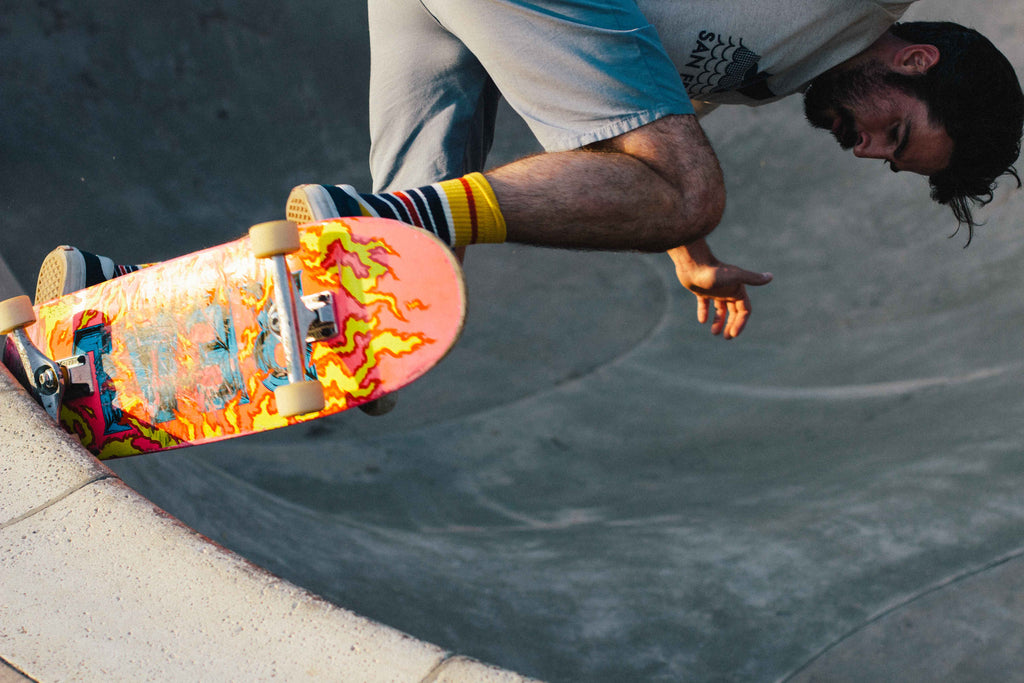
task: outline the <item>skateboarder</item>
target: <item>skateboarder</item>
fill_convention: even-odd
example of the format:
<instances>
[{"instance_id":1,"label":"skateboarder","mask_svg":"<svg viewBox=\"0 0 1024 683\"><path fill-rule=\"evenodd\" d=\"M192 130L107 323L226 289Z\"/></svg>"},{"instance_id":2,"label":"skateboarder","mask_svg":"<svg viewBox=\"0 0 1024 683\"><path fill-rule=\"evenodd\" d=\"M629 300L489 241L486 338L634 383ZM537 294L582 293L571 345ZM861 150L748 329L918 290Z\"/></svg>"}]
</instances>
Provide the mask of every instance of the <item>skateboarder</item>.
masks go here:
<instances>
[{"instance_id":1,"label":"skateboarder","mask_svg":"<svg viewBox=\"0 0 1024 683\"><path fill-rule=\"evenodd\" d=\"M527 122L547 152L485 173L507 226L506 240L549 246L670 251L682 284L697 294L699 319L716 309L712 331L730 339L740 333L750 313L745 286L766 284L768 276L719 263L703 239L720 221L725 196L718 162L695 117L688 97L715 103L763 103L803 90L809 119L859 156L884 159L894 168L929 175L936 199L951 206L957 219L972 227L971 201L988 199L996 178L1012 169L1021 145L1022 95L1013 68L984 36L956 24L912 23L893 25L910 3L866 0L770 0L758 3L709 1L535 2L460 0L371 2L371 166L376 190L410 187L483 169L499 92Z\"/></svg>"},{"instance_id":2,"label":"skateboarder","mask_svg":"<svg viewBox=\"0 0 1024 683\"><path fill-rule=\"evenodd\" d=\"M741 332L751 312L745 285L766 285L771 276L718 262L704 239L721 219L725 194L718 162L698 123L687 94L715 103L761 103L803 90L808 120L859 156L885 160L894 171L908 170L929 176L934 199L950 206L960 222L972 228L971 204L989 201L998 176L1010 173L1019 154L1024 98L1011 65L988 40L972 30L947 22L894 24L909 2L833 2L789 0L723 7L722 2L610 2L538 3L455 1L414 3L396 2L370 4L371 44L376 56L371 77L371 164L377 188L424 185L416 191L359 195L349 187L300 186L289 199L290 216L317 219L356 213L394 216L433 230L457 248L473 243L510 241L558 247L670 251L681 283L696 294L701 323L714 308L712 332L731 339ZM482 174L499 87L549 151ZM80 280L60 282L61 292L91 282Z\"/></svg>"}]
</instances>

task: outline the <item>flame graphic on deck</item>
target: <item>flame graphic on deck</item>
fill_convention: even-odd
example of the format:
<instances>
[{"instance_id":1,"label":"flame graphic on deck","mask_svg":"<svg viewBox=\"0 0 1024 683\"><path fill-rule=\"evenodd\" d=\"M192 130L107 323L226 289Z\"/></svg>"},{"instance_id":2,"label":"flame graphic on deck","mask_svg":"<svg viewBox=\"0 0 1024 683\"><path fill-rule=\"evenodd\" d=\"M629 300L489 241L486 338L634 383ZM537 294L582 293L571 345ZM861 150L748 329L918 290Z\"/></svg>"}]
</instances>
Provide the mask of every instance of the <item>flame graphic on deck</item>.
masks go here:
<instances>
[{"instance_id":1,"label":"flame graphic on deck","mask_svg":"<svg viewBox=\"0 0 1024 683\"><path fill-rule=\"evenodd\" d=\"M321 233L304 232L302 241L304 248L315 253L321 267L315 271L319 276L312 278L315 283L326 288L336 287L339 282L342 289L356 304L350 315L339 322L339 336L329 345L317 345L313 350L314 365L326 368L321 378L328 401L348 402L348 397L361 401L372 398L382 382L376 370L384 355L400 358L433 341L421 333L403 333L382 323L382 317L387 314L401 322L408 321L396 296L381 287L385 276L393 275L389 261L399 255L383 238L359 242L341 222L325 224ZM341 363L329 362L334 356L343 359Z\"/></svg>"},{"instance_id":2,"label":"flame graphic on deck","mask_svg":"<svg viewBox=\"0 0 1024 683\"><path fill-rule=\"evenodd\" d=\"M425 249L411 229L383 231L378 224L368 224L362 237L353 234L359 221L335 221L302 227L300 250L286 259L303 294L332 291L337 334L327 339L306 344L306 374L323 384L327 406L323 413L287 419L277 413L273 388L287 380L281 344L268 325L273 304L273 284L266 263L251 257L247 238L163 263L40 306L40 324L28 330L43 350L54 358L81 356L88 358L95 390L91 395L66 397L61 416L62 425L100 458L117 457L219 439L304 421L379 397L420 375L444 354L461 329L462 298L445 318L428 312L441 295L451 299L452 267L433 254L421 264L415 260ZM431 292L420 278L433 268L435 281L449 288ZM421 357L419 352L432 346L441 334L444 346ZM411 256L403 257L396 243L404 243Z\"/></svg>"}]
</instances>

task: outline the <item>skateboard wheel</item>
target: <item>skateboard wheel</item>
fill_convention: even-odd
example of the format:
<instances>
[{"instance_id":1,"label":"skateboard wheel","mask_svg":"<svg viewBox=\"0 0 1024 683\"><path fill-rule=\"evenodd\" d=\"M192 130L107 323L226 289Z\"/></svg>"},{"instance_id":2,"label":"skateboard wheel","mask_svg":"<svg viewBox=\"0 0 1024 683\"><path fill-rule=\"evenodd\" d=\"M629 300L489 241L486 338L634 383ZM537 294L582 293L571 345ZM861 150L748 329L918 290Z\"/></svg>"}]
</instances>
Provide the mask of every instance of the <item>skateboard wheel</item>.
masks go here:
<instances>
[{"instance_id":1,"label":"skateboard wheel","mask_svg":"<svg viewBox=\"0 0 1024 683\"><path fill-rule=\"evenodd\" d=\"M289 417L321 411L325 406L325 401L323 387L319 382L313 380L299 382L281 386L274 390L278 412L281 416Z\"/></svg>"},{"instance_id":2,"label":"skateboard wheel","mask_svg":"<svg viewBox=\"0 0 1024 683\"><path fill-rule=\"evenodd\" d=\"M0 334L6 334L16 329L28 326L36 322L35 314L29 297L23 295L0 302Z\"/></svg>"},{"instance_id":3,"label":"skateboard wheel","mask_svg":"<svg viewBox=\"0 0 1024 683\"><path fill-rule=\"evenodd\" d=\"M250 242L254 255L259 258L264 258L296 252L300 247L299 235L296 223L284 220L261 223L253 226L249 229Z\"/></svg>"}]
</instances>

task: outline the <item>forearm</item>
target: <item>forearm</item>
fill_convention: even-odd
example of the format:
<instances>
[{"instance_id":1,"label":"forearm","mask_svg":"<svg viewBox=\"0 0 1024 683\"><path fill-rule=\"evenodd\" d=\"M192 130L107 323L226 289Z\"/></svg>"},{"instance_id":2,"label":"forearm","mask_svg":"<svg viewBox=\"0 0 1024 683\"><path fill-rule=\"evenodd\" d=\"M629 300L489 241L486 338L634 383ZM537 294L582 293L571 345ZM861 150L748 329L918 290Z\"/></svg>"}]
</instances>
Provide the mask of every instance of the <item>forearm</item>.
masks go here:
<instances>
[{"instance_id":1,"label":"forearm","mask_svg":"<svg viewBox=\"0 0 1024 683\"><path fill-rule=\"evenodd\" d=\"M664 251L703 237L717 225L724 207L724 189L719 164L694 117L669 117L586 150L542 154L529 157L486 173L504 215L509 241L557 247L618 250Z\"/></svg>"}]
</instances>

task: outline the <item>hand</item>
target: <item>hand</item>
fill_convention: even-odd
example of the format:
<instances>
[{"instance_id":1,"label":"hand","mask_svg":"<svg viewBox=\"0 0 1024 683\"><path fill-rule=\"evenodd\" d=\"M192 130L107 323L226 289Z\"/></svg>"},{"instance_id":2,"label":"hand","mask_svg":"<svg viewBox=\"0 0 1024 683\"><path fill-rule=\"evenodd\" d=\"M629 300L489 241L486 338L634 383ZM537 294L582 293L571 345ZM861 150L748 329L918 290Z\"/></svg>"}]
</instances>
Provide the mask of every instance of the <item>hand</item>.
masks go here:
<instances>
[{"instance_id":1,"label":"hand","mask_svg":"<svg viewBox=\"0 0 1024 683\"><path fill-rule=\"evenodd\" d=\"M733 339L742 332L751 314L750 300L745 286L761 286L770 282L773 276L769 273L758 273L720 262L712 253L704 240L668 251L675 264L677 277L682 285L697 296L697 320L702 324L707 323L712 304L714 308L711 329L713 335L722 334L724 339Z\"/></svg>"}]
</instances>

